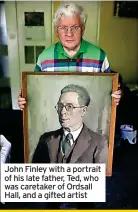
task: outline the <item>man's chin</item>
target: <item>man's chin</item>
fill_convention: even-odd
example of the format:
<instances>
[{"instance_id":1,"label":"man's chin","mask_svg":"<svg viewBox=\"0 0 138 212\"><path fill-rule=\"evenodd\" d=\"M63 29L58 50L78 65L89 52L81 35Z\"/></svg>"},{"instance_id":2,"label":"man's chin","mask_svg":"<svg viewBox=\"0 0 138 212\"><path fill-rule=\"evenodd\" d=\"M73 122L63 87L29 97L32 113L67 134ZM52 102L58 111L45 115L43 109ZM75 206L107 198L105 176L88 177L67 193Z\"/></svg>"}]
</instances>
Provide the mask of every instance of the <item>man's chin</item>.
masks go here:
<instances>
[{"instance_id":1,"label":"man's chin","mask_svg":"<svg viewBox=\"0 0 138 212\"><path fill-rule=\"evenodd\" d=\"M69 128L69 125L68 124L64 122L60 122L61 126L64 128Z\"/></svg>"},{"instance_id":2,"label":"man's chin","mask_svg":"<svg viewBox=\"0 0 138 212\"><path fill-rule=\"evenodd\" d=\"M64 123L61 123L61 126L65 128L69 127L68 124Z\"/></svg>"},{"instance_id":3,"label":"man's chin","mask_svg":"<svg viewBox=\"0 0 138 212\"><path fill-rule=\"evenodd\" d=\"M76 45L73 44L73 42L69 42L71 43L66 43L65 48L69 50L73 50L76 49Z\"/></svg>"}]
</instances>

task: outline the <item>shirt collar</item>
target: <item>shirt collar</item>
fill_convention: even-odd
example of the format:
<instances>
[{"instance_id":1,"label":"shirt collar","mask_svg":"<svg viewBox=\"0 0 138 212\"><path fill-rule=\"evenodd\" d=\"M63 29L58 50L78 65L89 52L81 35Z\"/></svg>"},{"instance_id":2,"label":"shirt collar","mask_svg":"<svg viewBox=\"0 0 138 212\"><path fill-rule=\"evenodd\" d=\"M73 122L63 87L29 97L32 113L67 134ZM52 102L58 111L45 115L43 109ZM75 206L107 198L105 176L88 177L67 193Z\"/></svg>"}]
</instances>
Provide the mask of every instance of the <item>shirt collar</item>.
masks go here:
<instances>
[{"instance_id":1,"label":"shirt collar","mask_svg":"<svg viewBox=\"0 0 138 212\"><path fill-rule=\"evenodd\" d=\"M67 134L70 133L72 134L74 141L77 139L83 127L83 124L80 128L75 131L71 132L69 132L63 128L64 134L65 138Z\"/></svg>"},{"instance_id":2,"label":"shirt collar","mask_svg":"<svg viewBox=\"0 0 138 212\"><path fill-rule=\"evenodd\" d=\"M85 52L87 47L86 42L82 37L81 45L80 48L74 57L77 55L81 54L79 53L84 53ZM57 49L56 47L57 52L63 54L68 57L70 57L68 55L63 48L62 44L60 43L62 42L58 42L57 45Z\"/></svg>"}]
</instances>

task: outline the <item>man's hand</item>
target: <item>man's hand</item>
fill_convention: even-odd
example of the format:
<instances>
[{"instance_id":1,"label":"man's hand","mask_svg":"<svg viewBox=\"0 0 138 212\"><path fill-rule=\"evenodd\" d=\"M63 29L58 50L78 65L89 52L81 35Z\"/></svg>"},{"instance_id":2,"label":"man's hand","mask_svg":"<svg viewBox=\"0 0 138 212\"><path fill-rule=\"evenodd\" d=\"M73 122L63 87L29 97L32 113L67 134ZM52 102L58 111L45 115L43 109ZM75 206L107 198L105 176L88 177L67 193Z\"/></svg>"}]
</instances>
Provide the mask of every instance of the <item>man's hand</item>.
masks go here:
<instances>
[{"instance_id":1,"label":"man's hand","mask_svg":"<svg viewBox=\"0 0 138 212\"><path fill-rule=\"evenodd\" d=\"M112 94L111 96L114 97L114 102L115 100L116 105L119 105L122 94L122 90L120 88L120 84L118 85L119 89Z\"/></svg>"},{"instance_id":2,"label":"man's hand","mask_svg":"<svg viewBox=\"0 0 138 212\"><path fill-rule=\"evenodd\" d=\"M18 105L22 111L24 108L24 104L25 106L26 102L25 98L22 98L22 90L20 88L19 92L18 101Z\"/></svg>"}]
</instances>

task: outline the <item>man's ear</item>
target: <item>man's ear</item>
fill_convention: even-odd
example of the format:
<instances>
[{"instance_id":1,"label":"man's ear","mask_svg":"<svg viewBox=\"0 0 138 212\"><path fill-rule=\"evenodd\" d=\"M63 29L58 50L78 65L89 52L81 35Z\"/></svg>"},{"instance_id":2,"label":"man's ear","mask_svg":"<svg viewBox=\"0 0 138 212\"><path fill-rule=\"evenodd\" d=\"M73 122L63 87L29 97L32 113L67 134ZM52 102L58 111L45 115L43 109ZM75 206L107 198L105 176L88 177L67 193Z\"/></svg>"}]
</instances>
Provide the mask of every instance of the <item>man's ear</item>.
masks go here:
<instances>
[{"instance_id":1,"label":"man's ear","mask_svg":"<svg viewBox=\"0 0 138 212\"><path fill-rule=\"evenodd\" d=\"M84 106L82 109L82 118L84 116L87 110L87 106Z\"/></svg>"},{"instance_id":2,"label":"man's ear","mask_svg":"<svg viewBox=\"0 0 138 212\"><path fill-rule=\"evenodd\" d=\"M85 25L83 25L82 28L82 37L84 35L85 29Z\"/></svg>"},{"instance_id":3,"label":"man's ear","mask_svg":"<svg viewBox=\"0 0 138 212\"><path fill-rule=\"evenodd\" d=\"M55 27L55 32L58 38L58 35L59 37L57 27L55 25L54 29Z\"/></svg>"}]
</instances>

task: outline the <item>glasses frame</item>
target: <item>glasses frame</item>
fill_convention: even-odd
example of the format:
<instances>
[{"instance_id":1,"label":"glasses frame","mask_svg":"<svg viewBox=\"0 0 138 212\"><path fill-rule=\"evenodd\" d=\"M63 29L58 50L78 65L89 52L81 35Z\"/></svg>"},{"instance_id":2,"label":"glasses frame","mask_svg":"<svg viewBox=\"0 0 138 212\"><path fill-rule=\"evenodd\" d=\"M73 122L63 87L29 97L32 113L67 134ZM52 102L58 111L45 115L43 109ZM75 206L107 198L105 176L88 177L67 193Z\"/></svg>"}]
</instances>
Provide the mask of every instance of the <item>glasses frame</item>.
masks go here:
<instances>
[{"instance_id":1,"label":"glasses frame","mask_svg":"<svg viewBox=\"0 0 138 212\"><path fill-rule=\"evenodd\" d=\"M57 26L57 30L62 32L67 33L69 30L69 28L71 32L75 33L80 31L81 29L81 27L79 26Z\"/></svg>"},{"instance_id":2,"label":"glasses frame","mask_svg":"<svg viewBox=\"0 0 138 212\"><path fill-rule=\"evenodd\" d=\"M63 105L62 103L62 107L60 111L58 108L58 103L55 107L55 110L56 108L57 112L62 111L65 106L65 108L67 112L69 112L77 108L79 108L86 107L84 105L76 107L71 104L69 104ZM72 109L67 109L66 107L69 105L73 106L72 107Z\"/></svg>"}]
</instances>

